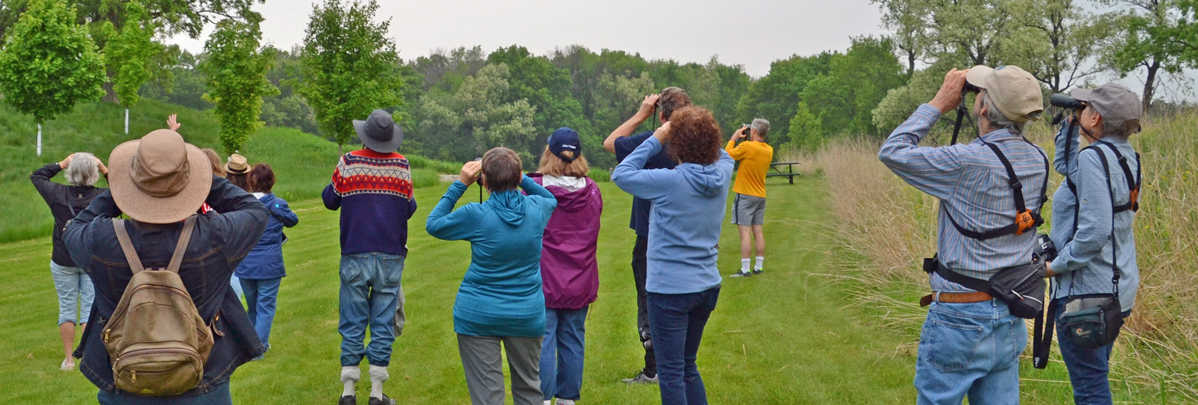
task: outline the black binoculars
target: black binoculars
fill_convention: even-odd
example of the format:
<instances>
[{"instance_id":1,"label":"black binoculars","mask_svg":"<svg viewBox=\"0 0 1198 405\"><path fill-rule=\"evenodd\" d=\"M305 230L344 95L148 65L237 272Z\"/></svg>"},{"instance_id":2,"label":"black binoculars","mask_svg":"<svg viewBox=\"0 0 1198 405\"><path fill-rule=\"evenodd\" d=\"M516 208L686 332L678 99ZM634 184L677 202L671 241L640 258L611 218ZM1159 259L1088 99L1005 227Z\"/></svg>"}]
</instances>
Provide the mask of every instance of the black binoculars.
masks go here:
<instances>
[{"instance_id":1,"label":"black binoculars","mask_svg":"<svg viewBox=\"0 0 1198 405\"><path fill-rule=\"evenodd\" d=\"M1050 104L1057 107L1066 108L1064 109L1082 110L1086 107L1086 103L1063 94L1055 94L1050 97Z\"/></svg>"}]
</instances>

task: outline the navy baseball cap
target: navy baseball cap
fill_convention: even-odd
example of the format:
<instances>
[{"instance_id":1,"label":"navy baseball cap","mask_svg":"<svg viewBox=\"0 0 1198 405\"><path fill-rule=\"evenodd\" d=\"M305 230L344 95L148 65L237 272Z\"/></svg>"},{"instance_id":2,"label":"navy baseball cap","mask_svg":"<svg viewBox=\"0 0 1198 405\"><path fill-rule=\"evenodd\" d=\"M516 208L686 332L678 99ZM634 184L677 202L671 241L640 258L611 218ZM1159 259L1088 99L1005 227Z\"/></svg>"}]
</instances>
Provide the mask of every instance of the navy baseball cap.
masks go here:
<instances>
[{"instance_id":1,"label":"navy baseball cap","mask_svg":"<svg viewBox=\"0 0 1198 405\"><path fill-rule=\"evenodd\" d=\"M582 154L580 138L576 131L567 127L563 127L556 130L548 139L548 145L550 152L565 162L570 163ZM574 156L571 157L561 154L566 151L572 151Z\"/></svg>"}]
</instances>

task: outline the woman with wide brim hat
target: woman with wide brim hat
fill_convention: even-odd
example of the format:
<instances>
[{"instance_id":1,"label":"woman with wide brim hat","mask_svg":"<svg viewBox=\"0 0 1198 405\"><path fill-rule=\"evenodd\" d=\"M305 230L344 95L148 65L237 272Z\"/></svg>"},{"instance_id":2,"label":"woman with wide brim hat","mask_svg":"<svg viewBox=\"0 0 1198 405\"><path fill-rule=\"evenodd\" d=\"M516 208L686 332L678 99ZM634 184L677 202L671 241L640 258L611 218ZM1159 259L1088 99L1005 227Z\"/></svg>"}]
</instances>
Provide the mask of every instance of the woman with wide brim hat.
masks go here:
<instances>
[{"instance_id":1,"label":"woman with wide brim hat","mask_svg":"<svg viewBox=\"0 0 1198 405\"><path fill-rule=\"evenodd\" d=\"M208 194L213 178L208 159L199 148L185 142L179 134L170 130L161 129L152 132L140 139L126 142L116 147L110 155L109 182L113 199L122 212L138 222L154 224L168 224L182 221L199 210Z\"/></svg>"}]
</instances>

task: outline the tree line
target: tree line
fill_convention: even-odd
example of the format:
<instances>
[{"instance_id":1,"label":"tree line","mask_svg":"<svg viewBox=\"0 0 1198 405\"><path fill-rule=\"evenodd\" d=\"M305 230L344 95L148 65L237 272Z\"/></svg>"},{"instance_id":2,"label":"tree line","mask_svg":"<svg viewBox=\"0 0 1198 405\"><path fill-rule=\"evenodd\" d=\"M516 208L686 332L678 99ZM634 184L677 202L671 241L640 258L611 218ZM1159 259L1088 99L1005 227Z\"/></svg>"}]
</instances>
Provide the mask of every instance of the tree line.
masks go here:
<instances>
[{"instance_id":1,"label":"tree line","mask_svg":"<svg viewBox=\"0 0 1198 405\"><path fill-rule=\"evenodd\" d=\"M388 32L390 21L376 18L376 1L326 0L313 7L303 44L285 50L261 45L260 16L248 8L258 0L14 0L0 3L0 87L5 103L44 122L80 103L100 98L132 108L142 96L213 111L221 125L221 140L227 152L238 150L259 125L293 127L343 144L356 142L350 121L364 117L374 108L388 109L406 131L405 152L452 161L470 160L498 144L512 147L532 166L548 134L561 125L577 129L589 150L598 150L605 135L633 114L641 98L668 86L684 87L696 103L711 109L727 133L756 117L771 120L770 142L783 148L815 149L830 136L845 134L881 137L936 91L941 73L953 66L1017 64L1036 75L1048 93L1068 90L1105 71L1145 75L1144 104L1151 107L1162 75L1175 75L1198 62L1196 0L955 0L872 0L883 11L883 26L893 31L887 37L854 37L848 50L796 56L772 62L768 75L752 79L739 64L721 62L715 55L704 64L650 59L624 51L567 46L538 55L517 44L493 50L466 46L403 60ZM194 54L160 43L162 37L181 34L196 37L208 25L215 27L202 52ZM596 167L614 166L613 157L600 153L589 155Z\"/></svg>"}]
</instances>

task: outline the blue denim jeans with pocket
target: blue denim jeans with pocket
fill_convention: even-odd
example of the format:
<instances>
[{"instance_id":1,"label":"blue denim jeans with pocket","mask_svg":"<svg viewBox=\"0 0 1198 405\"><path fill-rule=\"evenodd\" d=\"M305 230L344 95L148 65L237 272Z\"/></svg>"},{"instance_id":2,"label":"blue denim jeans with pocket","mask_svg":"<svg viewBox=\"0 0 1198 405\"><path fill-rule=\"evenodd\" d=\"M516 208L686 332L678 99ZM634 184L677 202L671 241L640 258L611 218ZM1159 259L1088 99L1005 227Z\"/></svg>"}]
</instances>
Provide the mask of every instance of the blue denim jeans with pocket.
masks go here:
<instances>
[{"instance_id":1,"label":"blue denim jeans with pocket","mask_svg":"<svg viewBox=\"0 0 1198 405\"><path fill-rule=\"evenodd\" d=\"M90 277L79 267L65 267L51 261L50 267L57 294L59 306L58 325L70 322L77 325L88 321L95 295L94 288Z\"/></svg>"},{"instance_id":2,"label":"blue denim jeans with pocket","mask_svg":"<svg viewBox=\"0 0 1198 405\"><path fill-rule=\"evenodd\" d=\"M269 279L250 279L240 278L239 283L243 288L247 306L247 313L261 342L269 349L269 338L277 307L277 297L282 278Z\"/></svg>"},{"instance_id":3,"label":"blue denim jeans with pocket","mask_svg":"<svg viewBox=\"0 0 1198 405\"><path fill-rule=\"evenodd\" d=\"M543 338L540 362L540 384L544 399L548 401L555 398L578 401L580 397L585 355L585 323L589 306L574 310L546 308L546 330Z\"/></svg>"},{"instance_id":4,"label":"blue denim jeans with pocket","mask_svg":"<svg viewBox=\"0 0 1198 405\"><path fill-rule=\"evenodd\" d=\"M385 367L389 365L393 343L395 339L394 322L399 301L399 294L405 257L380 253L342 254L340 265L340 320L338 330L342 337L341 352L341 366L358 366L364 356L371 365ZM370 330L371 340L368 347L363 347L367 326Z\"/></svg>"},{"instance_id":5,"label":"blue denim jeans with pocket","mask_svg":"<svg viewBox=\"0 0 1198 405\"><path fill-rule=\"evenodd\" d=\"M1067 298L1057 299L1057 312L1051 315L1057 319L1055 332L1058 338L1058 345L1068 372L1072 386L1075 405L1108 405L1113 403L1112 395L1109 382L1110 358L1114 343L1092 350L1077 347L1065 336L1064 323L1059 320L1065 310ZM1130 316L1130 311L1126 311L1121 315L1125 318Z\"/></svg>"},{"instance_id":6,"label":"blue denim jeans with pocket","mask_svg":"<svg viewBox=\"0 0 1198 405\"><path fill-rule=\"evenodd\" d=\"M100 389L97 395L99 405L232 405L230 382L226 381L222 384L215 386L212 391L200 395L184 397L177 396L173 397L144 397L122 392L118 394L112 394Z\"/></svg>"},{"instance_id":7,"label":"blue denim jeans with pocket","mask_svg":"<svg viewBox=\"0 0 1198 405\"><path fill-rule=\"evenodd\" d=\"M1019 404L1019 356L1026 347L1028 336L1024 320L1010 314L1006 304L998 299L975 303L932 303L921 332L914 384L918 392L917 404L960 405L967 395L972 405Z\"/></svg>"},{"instance_id":8,"label":"blue denim jeans with pocket","mask_svg":"<svg viewBox=\"0 0 1198 405\"><path fill-rule=\"evenodd\" d=\"M661 400L663 405L707 405L705 387L696 365L697 355L705 326L718 301L720 286L715 287L698 293L678 294L668 294L648 293L648 310L657 366Z\"/></svg>"}]
</instances>

